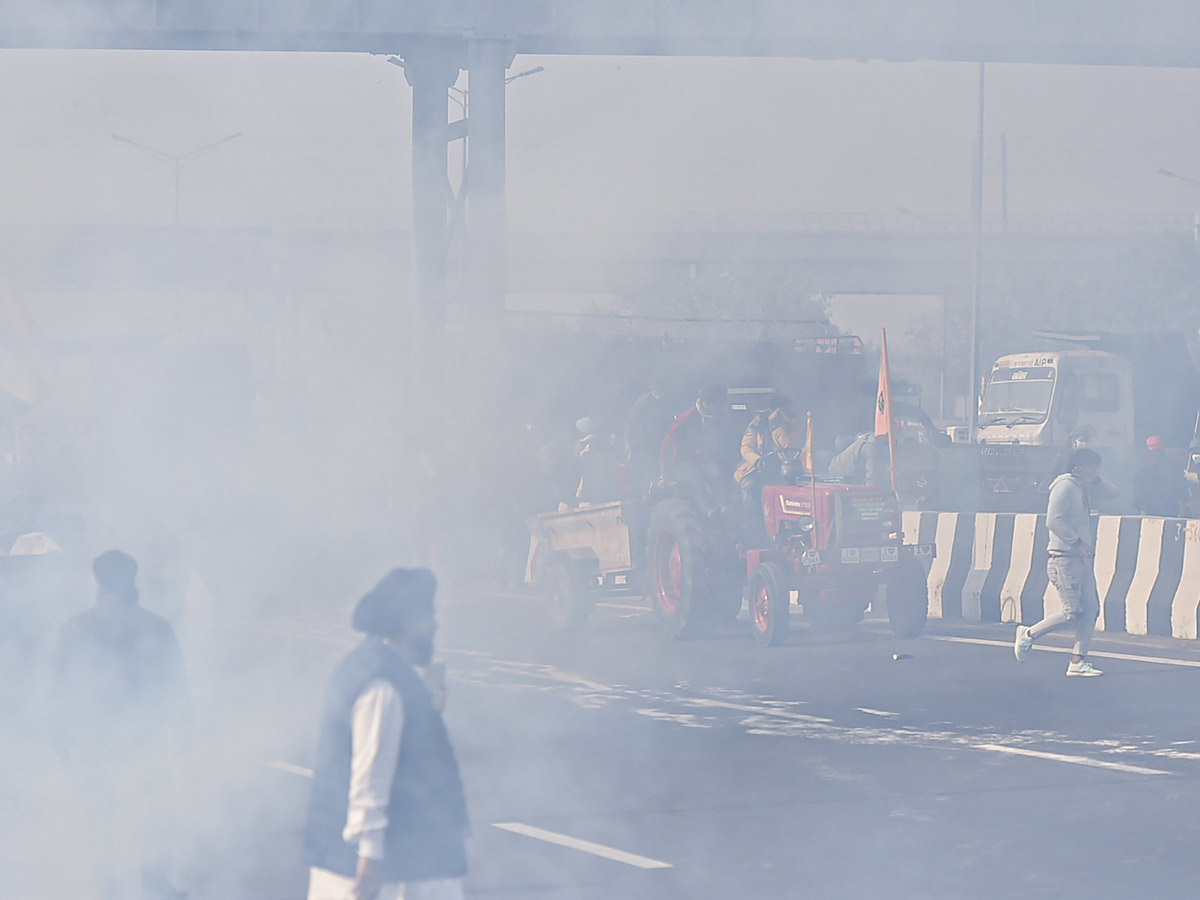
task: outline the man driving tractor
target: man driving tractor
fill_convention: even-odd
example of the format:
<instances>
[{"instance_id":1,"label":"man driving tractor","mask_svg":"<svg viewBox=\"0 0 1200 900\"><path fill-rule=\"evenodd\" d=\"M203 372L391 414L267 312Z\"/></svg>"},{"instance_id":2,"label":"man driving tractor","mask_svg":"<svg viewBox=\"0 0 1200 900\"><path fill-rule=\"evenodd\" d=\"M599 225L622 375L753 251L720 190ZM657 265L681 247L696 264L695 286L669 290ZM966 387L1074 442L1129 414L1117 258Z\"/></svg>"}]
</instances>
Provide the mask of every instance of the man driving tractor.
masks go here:
<instances>
[{"instance_id":1,"label":"man driving tractor","mask_svg":"<svg viewBox=\"0 0 1200 900\"><path fill-rule=\"evenodd\" d=\"M757 413L746 428L741 441L740 449L742 460L733 476L740 489L747 532L757 532L762 522L762 491L766 477L764 466L769 455L780 450L798 450L804 445L805 435L800 424L792 416L793 403L789 396L781 394L774 397L774 408Z\"/></svg>"}]
</instances>

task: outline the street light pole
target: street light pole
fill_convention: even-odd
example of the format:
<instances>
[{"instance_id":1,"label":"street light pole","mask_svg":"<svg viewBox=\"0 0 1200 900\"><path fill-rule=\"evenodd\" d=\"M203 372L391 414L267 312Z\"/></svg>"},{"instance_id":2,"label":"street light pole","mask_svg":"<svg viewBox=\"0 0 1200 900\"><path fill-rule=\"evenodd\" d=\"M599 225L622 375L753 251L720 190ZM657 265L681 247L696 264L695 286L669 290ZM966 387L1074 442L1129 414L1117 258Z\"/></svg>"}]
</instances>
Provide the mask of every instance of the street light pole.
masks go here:
<instances>
[{"instance_id":1,"label":"street light pole","mask_svg":"<svg viewBox=\"0 0 1200 900\"><path fill-rule=\"evenodd\" d=\"M142 144L129 138L115 134L111 135L113 139L172 162L174 171L174 188L173 225L179 225L181 173L183 164L190 161L220 145L241 137L243 133L239 131L182 154L174 154Z\"/></svg>"},{"instance_id":2,"label":"street light pole","mask_svg":"<svg viewBox=\"0 0 1200 900\"><path fill-rule=\"evenodd\" d=\"M1200 181L1174 172L1163 168L1158 168L1157 173L1166 177L1178 180L1190 186L1200 188ZM1193 214L1193 239L1194 243L1200 246L1200 212Z\"/></svg>"},{"instance_id":3,"label":"street light pole","mask_svg":"<svg viewBox=\"0 0 1200 900\"><path fill-rule=\"evenodd\" d=\"M1200 181L1174 172L1163 168L1158 168L1157 173L1166 177L1172 178L1195 187L1200 188Z\"/></svg>"},{"instance_id":4,"label":"street light pole","mask_svg":"<svg viewBox=\"0 0 1200 900\"><path fill-rule=\"evenodd\" d=\"M983 176L985 117L985 63L980 62L978 72L978 111L977 138L975 150L974 195L974 247L972 301L971 305L970 374L971 384L967 399L969 406L967 413L970 435L974 438L978 420L979 376L978 345L979 329L978 322L981 288L983 225Z\"/></svg>"}]
</instances>

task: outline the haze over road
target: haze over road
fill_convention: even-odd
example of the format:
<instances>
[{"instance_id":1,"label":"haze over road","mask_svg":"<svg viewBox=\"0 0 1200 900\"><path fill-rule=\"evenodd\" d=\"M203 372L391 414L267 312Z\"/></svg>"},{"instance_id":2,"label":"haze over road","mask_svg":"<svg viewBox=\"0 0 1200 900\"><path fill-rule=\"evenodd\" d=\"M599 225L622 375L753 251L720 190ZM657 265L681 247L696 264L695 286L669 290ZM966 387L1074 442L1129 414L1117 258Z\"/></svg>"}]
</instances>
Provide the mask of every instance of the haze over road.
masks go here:
<instances>
[{"instance_id":1,"label":"haze over road","mask_svg":"<svg viewBox=\"0 0 1200 900\"><path fill-rule=\"evenodd\" d=\"M890 897L1165 896L1188 891L1200 800L1200 726L1192 713L1200 672L1200 651L1190 643L1105 636L1098 643L1096 661L1108 672L1103 679L1066 679L1065 658L1049 641L1024 667L1012 660L1010 626L932 622L924 638L901 642L877 619L848 632L823 634L797 627L785 648L760 651L742 620L711 640L671 642L637 603L602 605L584 632L562 635L543 629L538 602L518 594L460 590L443 596L439 644L450 675L449 725L459 750L472 806L470 896L504 898ZM277 725L272 736L241 758L250 782L251 838L268 838L269 849L224 872L253 900L299 896L305 879L297 852L318 691L330 664L356 640L340 614L318 613L238 624L223 631L231 650L245 640L269 650L274 666L302 665L311 681L311 703L282 708L269 688L271 665L256 674L263 714ZM213 885L189 885L195 897L219 896Z\"/></svg>"}]
</instances>

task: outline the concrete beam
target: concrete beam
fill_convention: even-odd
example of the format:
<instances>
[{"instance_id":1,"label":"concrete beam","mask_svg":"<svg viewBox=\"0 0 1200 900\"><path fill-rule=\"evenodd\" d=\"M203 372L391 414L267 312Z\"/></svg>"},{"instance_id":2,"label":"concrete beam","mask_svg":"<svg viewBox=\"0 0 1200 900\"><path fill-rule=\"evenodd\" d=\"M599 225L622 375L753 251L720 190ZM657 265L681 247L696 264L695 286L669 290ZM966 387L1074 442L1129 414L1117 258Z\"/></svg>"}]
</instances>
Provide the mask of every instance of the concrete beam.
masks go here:
<instances>
[{"instance_id":1,"label":"concrete beam","mask_svg":"<svg viewBox=\"0 0 1200 900\"><path fill-rule=\"evenodd\" d=\"M518 54L560 54L738 56L1173 66L1200 66L1200 7L1189 0L1158 0L1151 6L1129 0L1059 0L1054 4L989 0L861 0L852 4L839 0L693 0L545 0L411 0L124 0L0 0L0 47L41 48L311 50L408 54L411 41L434 37L462 42L483 39L510 40Z\"/></svg>"}]
</instances>

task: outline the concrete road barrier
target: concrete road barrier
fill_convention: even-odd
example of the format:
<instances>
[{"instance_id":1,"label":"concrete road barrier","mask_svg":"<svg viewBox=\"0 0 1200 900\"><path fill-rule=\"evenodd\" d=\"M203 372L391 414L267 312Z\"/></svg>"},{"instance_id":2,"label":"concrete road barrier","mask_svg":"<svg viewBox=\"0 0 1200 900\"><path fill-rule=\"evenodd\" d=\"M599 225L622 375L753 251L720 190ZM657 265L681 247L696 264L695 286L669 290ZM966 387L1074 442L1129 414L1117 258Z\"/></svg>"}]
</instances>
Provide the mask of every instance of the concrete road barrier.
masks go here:
<instances>
[{"instance_id":1,"label":"concrete road barrier","mask_svg":"<svg viewBox=\"0 0 1200 900\"><path fill-rule=\"evenodd\" d=\"M1061 606L1055 589L1049 584L1046 572L1048 534L1044 514L958 513L906 511L902 517L906 543L933 541L938 549L928 574L930 616L984 622L1032 622ZM1130 516L1097 516L1095 571L1101 604L1098 630L1196 639L1200 588L1200 520Z\"/></svg>"}]
</instances>

